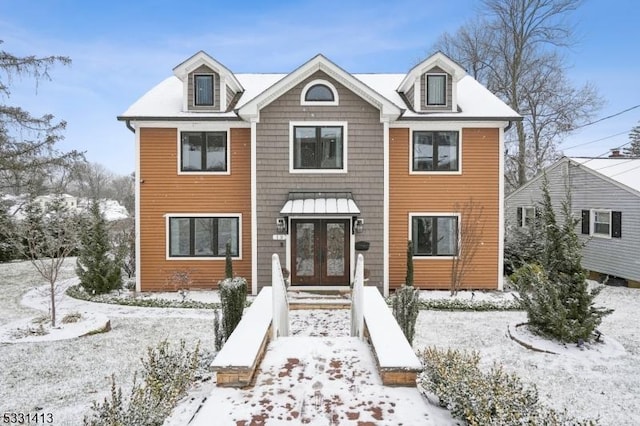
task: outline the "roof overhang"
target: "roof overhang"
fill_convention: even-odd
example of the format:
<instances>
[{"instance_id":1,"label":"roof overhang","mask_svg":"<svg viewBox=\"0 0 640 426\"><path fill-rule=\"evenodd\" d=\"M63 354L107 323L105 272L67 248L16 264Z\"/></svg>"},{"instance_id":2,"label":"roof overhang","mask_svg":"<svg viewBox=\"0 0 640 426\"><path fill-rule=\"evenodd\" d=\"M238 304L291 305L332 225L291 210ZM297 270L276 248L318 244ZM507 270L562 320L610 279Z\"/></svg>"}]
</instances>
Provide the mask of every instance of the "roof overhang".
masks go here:
<instances>
[{"instance_id":1,"label":"roof overhang","mask_svg":"<svg viewBox=\"0 0 640 426\"><path fill-rule=\"evenodd\" d=\"M344 193L318 192L314 193L302 192L292 192L279 213L284 216L311 215L327 215L350 216L360 215L360 211L352 197L351 193Z\"/></svg>"},{"instance_id":2,"label":"roof overhang","mask_svg":"<svg viewBox=\"0 0 640 426\"><path fill-rule=\"evenodd\" d=\"M252 120L259 121L259 111L317 71L321 71L330 76L369 103L380 110L381 121L393 121L401 115L402 109L349 73L338 66L322 55L320 53L307 62L240 107L237 112L242 118L248 121Z\"/></svg>"}]
</instances>

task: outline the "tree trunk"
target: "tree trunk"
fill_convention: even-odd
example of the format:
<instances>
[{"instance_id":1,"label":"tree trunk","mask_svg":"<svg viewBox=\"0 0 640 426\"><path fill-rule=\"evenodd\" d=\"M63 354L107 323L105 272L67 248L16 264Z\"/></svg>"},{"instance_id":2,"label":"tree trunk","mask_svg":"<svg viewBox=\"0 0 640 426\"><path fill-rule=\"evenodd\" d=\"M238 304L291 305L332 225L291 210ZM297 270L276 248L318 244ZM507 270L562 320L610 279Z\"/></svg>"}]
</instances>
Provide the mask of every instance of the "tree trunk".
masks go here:
<instances>
[{"instance_id":1,"label":"tree trunk","mask_svg":"<svg viewBox=\"0 0 640 426\"><path fill-rule=\"evenodd\" d=\"M55 295L55 283L51 281L50 286L51 307L51 319L52 327L56 327L56 316Z\"/></svg>"}]
</instances>

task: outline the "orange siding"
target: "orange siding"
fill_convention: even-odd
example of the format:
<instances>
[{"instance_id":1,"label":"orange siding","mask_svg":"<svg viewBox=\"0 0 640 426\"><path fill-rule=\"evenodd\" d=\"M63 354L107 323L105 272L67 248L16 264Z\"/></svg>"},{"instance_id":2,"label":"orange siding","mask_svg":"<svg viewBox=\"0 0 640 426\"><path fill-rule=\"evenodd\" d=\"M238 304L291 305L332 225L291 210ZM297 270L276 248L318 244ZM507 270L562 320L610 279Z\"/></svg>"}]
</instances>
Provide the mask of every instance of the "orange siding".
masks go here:
<instances>
[{"instance_id":1,"label":"orange siding","mask_svg":"<svg viewBox=\"0 0 640 426\"><path fill-rule=\"evenodd\" d=\"M141 288L145 291L174 290L168 278L176 271L189 271L193 282L193 287L216 288L218 281L224 278L225 264L224 258L212 260L166 260L166 213L242 213L241 240L242 259L233 261L234 274L245 277L250 283L251 273L251 212L250 189L250 129L231 129L228 135L230 154L230 175L178 175L178 158L177 129L151 128L141 128L140 133L140 237Z\"/></svg>"},{"instance_id":2,"label":"orange siding","mask_svg":"<svg viewBox=\"0 0 640 426\"><path fill-rule=\"evenodd\" d=\"M483 206L484 229L481 238L480 244L469 271L463 279L463 288L497 288L498 279L499 195L499 129L465 128L461 131L462 151L462 175L409 175L410 129L390 129L390 246L389 275L390 289L398 288L404 281L406 274L406 247L409 236L409 213L430 212L456 212L454 206L456 202L462 205L471 197L474 203ZM451 260L443 259L414 257L414 282L417 287L437 289L448 289L451 279Z\"/></svg>"}]
</instances>

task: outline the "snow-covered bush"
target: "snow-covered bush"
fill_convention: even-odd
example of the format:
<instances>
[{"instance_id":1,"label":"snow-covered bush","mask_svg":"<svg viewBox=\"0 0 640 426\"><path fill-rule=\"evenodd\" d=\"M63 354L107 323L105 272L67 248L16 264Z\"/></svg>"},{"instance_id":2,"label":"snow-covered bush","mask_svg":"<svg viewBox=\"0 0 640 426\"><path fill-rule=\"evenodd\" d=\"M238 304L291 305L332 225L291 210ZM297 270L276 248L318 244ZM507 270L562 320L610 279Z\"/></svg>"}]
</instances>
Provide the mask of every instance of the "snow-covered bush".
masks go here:
<instances>
[{"instance_id":1,"label":"snow-covered bush","mask_svg":"<svg viewBox=\"0 0 640 426\"><path fill-rule=\"evenodd\" d=\"M136 372L131 393L128 399L123 398L121 388L116 387L115 377L111 376L111 389L110 398L105 398L101 405L94 401L91 408L92 413L84 419L84 426L143 425L160 426L179 400L183 397L195 378L200 356L199 341L193 351L186 350L185 342L181 341L178 349L172 349L166 340L159 343L157 347L149 347L146 358L142 360L143 370ZM142 378L141 382L137 381L138 374Z\"/></svg>"},{"instance_id":2,"label":"snow-covered bush","mask_svg":"<svg viewBox=\"0 0 640 426\"><path fill-rule=\"evenodd\" d=\"M412 344L415 332L415 326L420 308L419 290L414 288L413 286L403 286L396 290L392 300L392 309L393 315L398 323L409 343Z\"/></svg>"},{"instance_id":3,"label":"snow-covered bush","mask_svg":"<svg viewBox=\"0 0 640 426\"><path fill-rule=\"evenodd\" d=\"M480 358L478 352L463 352L450 349L446 351L433 348L427 348L419 354L425 367L420 379L420 386L437 397L440 405L450 410L453 417L464 421L471 425L508 425L541 424L554 426L567 425L596 425L596 421L573 419L564 412L559 412L543 405L539 402L537 388L533 385L524 384L517 375L506 373L501 365L496 363L488 372L483 372L479 367Z\"/></svg>"},{"instance_id":4,"label":"snow-covered bush","mask_svg":"<svg viewBox=\"0 0 640 426\"><path fill-rule=\"evenodd\" d=\"M220 351L224 343L225 339L224 330L221 322L220 321L220 313L219 309L214 309L214 331L215 335L214 342L214 347L217 353Z\"/></svg>"},{"instance_id":5,"label":"snow-covered bush","mask_svg":"<svg viewBox=\"0 0 640 426\"><path fill-rule=\"evenodd\" d=\"M247 282L245 278L239 277L227 278L218 283L219 288L219 292L222 310L222 327L224 331L225 342L235 329L242 317L246 302L247 292Z\"/></svg>"}]
</instances>

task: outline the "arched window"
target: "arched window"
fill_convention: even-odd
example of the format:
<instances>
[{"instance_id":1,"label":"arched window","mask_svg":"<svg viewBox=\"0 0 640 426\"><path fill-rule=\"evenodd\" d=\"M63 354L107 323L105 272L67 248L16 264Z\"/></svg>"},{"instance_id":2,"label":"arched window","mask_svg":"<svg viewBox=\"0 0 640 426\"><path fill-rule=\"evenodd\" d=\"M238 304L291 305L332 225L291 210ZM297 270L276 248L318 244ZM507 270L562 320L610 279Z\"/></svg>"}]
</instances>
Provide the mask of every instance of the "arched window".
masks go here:
<instances>
[{"instance_id":1,"label":"arched window","mask_svg":"<svg viewBox=\"0 0 640 426\"><path fill-rule=\"evenodd\" d=\"M334 101L333 93L329 87L323 84L315 84L306 91L305 97L305 101Z\"/></svg>"},{"instance_id":2,"label":"arched window","mask_svg":"<svg viewBox=\"0 0 640 426\"><path fill-rule=\"evenodd\" d=\"M325 106L334 105L338 105L338 94L336 88L330 82L323 80L314 80L307 84L301 92L301 105L320 105Z\"/></svg>"}]
</instances>

